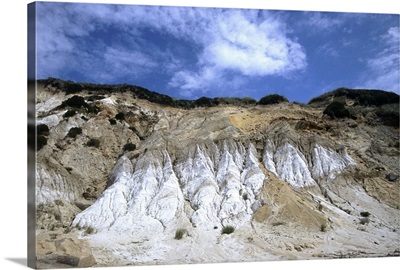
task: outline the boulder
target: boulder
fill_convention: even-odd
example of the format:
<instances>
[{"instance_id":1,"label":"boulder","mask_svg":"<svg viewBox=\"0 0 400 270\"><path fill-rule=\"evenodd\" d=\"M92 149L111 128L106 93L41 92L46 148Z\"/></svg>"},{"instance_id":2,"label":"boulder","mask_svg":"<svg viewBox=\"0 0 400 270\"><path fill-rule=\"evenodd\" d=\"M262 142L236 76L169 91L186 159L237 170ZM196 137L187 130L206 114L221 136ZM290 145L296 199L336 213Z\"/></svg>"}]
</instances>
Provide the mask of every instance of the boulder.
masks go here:
<instances>
[{"instance_id":1,"label":"boulder","mask_svg":"<svg viewBox=\"0 0 400 270\"><path fill-rule=\"evenodd\" d=\"M38 261L38 265L44 265L48 264L53 265L63 265L75 267L84 268L90 267L96 264L95 258L94 258L88 242L86 240L78 239L67 238L63 239L60 239L53 242L47 240L42 243L38 243L37 256Z\"/></svg>"},{"instance_id":2,"label":"boulder","mask_svg":"<svg viewBox=\"0 0 400 270\"><path fill-rule=\"evenodd\" d=\"M93 202L85 199L79 199L81 200L76 200L75 203L76 206L83 211L84 210L89 207L93 204Z\"/></svg>"},{"instance_id":3,"label":"boulder","mask_svg":"<svg viewBox=\"0 0 400 270\"><path fill-rule=\"evenodd\" d=\"M78 240L70 238L65 238L67 239L62 239L55 242L57 257L57 262L62 263L76 267L88 267L93 266L96 262L91 251L89 244L86 240Z\"/></svg>"}]
</instances>

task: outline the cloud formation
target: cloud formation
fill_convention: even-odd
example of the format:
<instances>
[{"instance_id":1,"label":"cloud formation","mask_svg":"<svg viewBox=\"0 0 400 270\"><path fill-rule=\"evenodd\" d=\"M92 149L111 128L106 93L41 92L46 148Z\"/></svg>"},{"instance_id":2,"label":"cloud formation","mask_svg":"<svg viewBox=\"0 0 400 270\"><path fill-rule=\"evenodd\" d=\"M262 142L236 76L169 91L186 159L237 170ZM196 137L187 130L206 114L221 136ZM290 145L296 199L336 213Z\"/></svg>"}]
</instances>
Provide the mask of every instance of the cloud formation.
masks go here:
<instances>
[{"instance_id":1,"label":"cloud formation","mask_svg":"<svg viewBox=\"0 0 400 270\"><path fill-rule=\"evenodd\" d=\"M178 89L183 97L197 96L208 91L219 85L240 86L246 80L244 76L254 77L275 75L280 76L288 76L293 72L304 69L307 65L305 51L299 43L287 37L284 23L271 14L248 10L192 8L148 6L91 5L80 4L62 4L41 3L39 10L40 18L38 26L38 68L39 77L55 76L64 77L70 73L79 73L92 80L101 80L106 83L119 82L122 78L148 76L157 68L170 77L168 86ZM166 35L184 44L181 49L172 47L168 42L162 43L162 38ZM185 58L194 58L194 64L189 65ZM232 71L236 76L232 81ZM149 44L148 39L152 39L153 43Z\"/></svg>"},{"instance_id":2,"label":"cloud formation","mask_svg":"<svg viewBox=\"0 0 400 270\"><path fill-rule=\"evenodd\" d=\"M315 12L311 13L307 12L304 14L306 14L301 21L298 22L301 27L306 27L310 31L316 32L319 31L327 31L329 32L342 26L345 22L348 17L354 15L341 13L342 14L336 14L332 17L333 13L323 12Z\"/></svg>"},{"instance_id":3,"label":"cloud formation","mask_svg":"<svg viewBox=\"0 0 400 270\"><path fill-rule=\"evenodd\" d=\"M400 68L399 45L399 39L400 27L390 27L384 35L380 36L380 39L384 41L386 45L384 49L380 51L373 57L367 60L367 70L359 80L358 88L379 89L391 91L400 94L400 73L399 75Z\"/></svg>"},{"instance_id":4,"label":"cloud formation","mask_svg":"<svg viewBox=\"0 0 400 270\"><path fill-rule=\"evenodd\" d=\"M235 72L238 79L241 76L252 77L273 75L282 76L287 76L292 72L304 69L307 65L305 52L302 46L286 36L285 25L272 15L261 21L257 21L257 14L251 13L246 14L242 11L226 11L215 15L207 30L202 34L207 37L202 45L203 49L199 56L196 66L191 70L183 70L175 74L171 80L169 85L173 87L177 87L185 91L185 95L191 95L190 91L194 92L214 86L220 83L229 84L230 80L225 76L225 72ZM244 78L238 80L244 80Z\"/></svg>"}]
</instances>

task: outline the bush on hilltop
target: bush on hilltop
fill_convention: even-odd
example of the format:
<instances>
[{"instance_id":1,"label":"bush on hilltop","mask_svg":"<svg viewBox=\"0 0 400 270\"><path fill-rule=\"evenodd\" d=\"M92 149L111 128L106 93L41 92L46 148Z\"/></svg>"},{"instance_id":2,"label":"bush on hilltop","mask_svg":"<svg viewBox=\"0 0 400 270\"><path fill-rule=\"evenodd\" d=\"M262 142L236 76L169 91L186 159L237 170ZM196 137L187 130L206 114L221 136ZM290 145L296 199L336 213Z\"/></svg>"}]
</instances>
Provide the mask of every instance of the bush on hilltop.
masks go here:
<instances>
[{"instance_id":1,"label":"bush on hilltop","mask_svg":"<svg viewBox=\"0 0 400 270\"><path fill-rule=\"evenodd\" d=\"M261 98L258 102L259 105L263 105L278 104L284 102L289 102L288 99L283 96L276 94L270 94L272 95L268 95Z\"/></svg>"}]
</instances>

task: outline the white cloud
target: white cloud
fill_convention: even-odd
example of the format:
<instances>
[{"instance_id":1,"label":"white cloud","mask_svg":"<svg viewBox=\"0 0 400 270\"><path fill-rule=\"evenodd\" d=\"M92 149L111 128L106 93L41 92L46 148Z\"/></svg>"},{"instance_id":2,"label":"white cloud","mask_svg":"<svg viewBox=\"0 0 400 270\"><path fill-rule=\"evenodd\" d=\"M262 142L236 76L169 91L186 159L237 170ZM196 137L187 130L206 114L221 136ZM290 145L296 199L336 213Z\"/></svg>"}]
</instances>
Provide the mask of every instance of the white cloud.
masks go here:
<instances>
[{"instance_id":1,"label":"white cloud","mask_svg":"<svg viewBox=\"0 0 400 270\"><path fill-rule=\"evenodd\" d=\"M188 70L179 71L174 75L168 85L169 87L178 88L182 97L187 98L193 98L195 99L205 95L222 96L239 96L243 95L241 87L248 82L248 78L238 75L233 76L226 71L217 67L205 66L196 72L186 71ZM250 89L246 89L246 91L250 91Z\"/></svg>"},{"instance_id":2,"label":"white cloud","mask_svg":"<svg viewBox=\"0 0 400 270\"><path fill-rule=\"evenodd\" d=\"M196 73L185 70L183 71L178 71L171 80L169 84L170 86L180 88L183 92L183 96L190 97L190 91L194 89L199 90L205 88L207 83L211 81L216 81L216 73L211 69L204 69L197 73Z\"/></svg>"},{"instance_id":3,"label":"white cloud","mask_svg":"<svg viewBox=\"0 0 400 270\"><path fill-rule=\"evenodd\" d=\"M381 38L386 45L386 48L367 61L367 72L363 74L359 80L357 88L378 89L386 90L400 93L400 68L399 45L399 39L400 27L391 27Z\"/></svg>"},{"instance_id":4,"label":"white cloud","mask_svg":"<svg viewBox=\"0 0 400 270\"><path fill-rule=\"evenodd\" d=\"M307 65L305 52L302 46L287 37L284 29L285 25L276 18L271 16L267 19L261 22L257 23L257 13L251 13L246 14L242 11L233 10L219 13L214 18L213 22L208 30L203 33L208 37L207 42L203 43L204 48L194 69L181 71L174 76L169 85L174 87L178 87L188 95L197 91L207 89L218 86L225 86L232 82L232 78L224 75L228 72L236 72L236 87L241 86L245 76L255 77L272 75L289 76L291 72L304 69Z\"/></svg>"},{"instance_id":5,"label":"white cloud","mask_svg":"<svg viewBox=\"0 0 400 270\"><path fill-rule=\"evenodd\" d=\"M282 73L294 69L303 68L295 65L297 61L291 61L291 58L299 57L304 59L304 52L299 48L292 50L295 44L282 33L279 23L271 20L266 21L259 25L249 22L242 14L236 12L229 16L222 17L218 22L214 34L214 39L210 44L206 46L203 58L211 64L223 68L235 70L245 75L256 76L261 76Z\"/></svg>"},{"instance_id":6,"label":"white cloud","mask_svg":"<svg viewBox=\"0 0 400 270\"><path fill-rule=\"evenodd\" d=\"M155 67L154 56L147 45L144 50L136 48L132 38L132 33L138 33L134 26L137 21L133 20L133 13L128 16L124 16L127 9L122 8L116 5L99 5L52 3L38 3L37 38L38 77L43 78L50 76L63 78L70 73L80 73L90 80L100 82L118 82L118 80L129 76L134 78L148 72ZM123 31L126 35L123 39L124 45L120 44L118 37L111 37L110 43L92 35L98 32L105 31L109 26ZM140 35L135 37L136 42L141 39Z\"/></svg>"},{"instance_id":7,"label":"white cloud","mask_svg":"<svg viewBox=\"0 0 400 270\"><path fill-rule=\"evenodd\" d=\"M310 31L320 31L322 30L329 31L341 26L345 21L346 17L351 16L353 15L349 14L340 14L329 12L306 12L304 13L307 17L308 18L298 23L306 27Z\"/></svg>"},{"instance_id":8,"label":"white cloud","mask_svg":"<svg viewBox=\"0 0 400 270\"><path fill-rule=\"evenodd\" d=\"M338 51L337 50L331 43L332 42L329 42L317 48L317 52L320 54L327 55L331 57L338 57L339 55Z\"/></svg>"},{"instance_id":9,"label":"white cloud","mask_svg":"<svg viewBox=\"0 0 400 270\"><path fill-rule=\"evenodd\" d=\"M387 42L389 45L394 46L399 46L399 45L400 27L390 27L386 34L382 36Z\"/></svg>"},{"instance_id":10,"label":"white cloud","mask_svg":"<svg viewBox=\"0 0 400 270\"><path fill-rule=\"evenodd\" d=\"M156 67L156 72L170 73L169 86L179 89L182 95L189 97L210 90L216 86L223 87L227 85L237 88L242 85L246 76L289 76L295 71L304 69L307 65L305 51L301 45L287 36L285 25L280 19L267 12L261 15L255 10L218 9L204 8L188 8L152 6L90 5L82 4L40 3L41 9L38 27L38 40L39 76L44 77L49 74L61 77L73 71L94 79L101 78L106 81L115 81L119 78L134 77L153 73ZM153 44L146 40L148 32L156 36L170 36L176 41L185 42L185 54L174 54L178 48L171 48L168 37L166 44ZM124 31L112 36L112 40L103 40L98 36L107 31L116 31ZM189 66L189 59L195 59Z\"/></svg>"},{"instance_id":11,"label":"white cloud","mask_svg":"<svg viewBox=\"0 0 400 270\"><path fill-rule=\"evenodd\" d=\"M123 48L116 48L108 47L105 52L104 59L107 64L112 65L118 64L120 67L122 66L126 68L132 69L136 67L151 68L156 67L156 63L150 58L146 55L140 52L127 50Z\"/></svg>"}]
</instances>

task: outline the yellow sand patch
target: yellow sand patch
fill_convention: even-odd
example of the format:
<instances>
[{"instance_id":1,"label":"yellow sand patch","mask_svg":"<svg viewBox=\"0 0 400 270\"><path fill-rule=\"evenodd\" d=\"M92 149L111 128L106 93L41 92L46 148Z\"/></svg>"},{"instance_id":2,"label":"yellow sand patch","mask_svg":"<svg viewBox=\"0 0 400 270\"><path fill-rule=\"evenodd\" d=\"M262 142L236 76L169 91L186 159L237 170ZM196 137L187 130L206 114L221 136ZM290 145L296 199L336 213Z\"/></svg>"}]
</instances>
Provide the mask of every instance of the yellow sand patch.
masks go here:
<instances>
[{"instance_id":1,"label":"yellow sand patch","mask_svg":"<svg viewBox=\"0 0 400 270\"><path fill-rule=\"evenodd\" d=\"M316 203L311 200L311 198L306 196L307 192L296 192L290 185L279 179L273 174L268 172L268 179L265 183L261 195L264 199L268 203L256 211L254 215L254 220L261 223L266 223L274 226L280 224L287 226L300 227L306 229L311 229L314 231L318 231L322 224L326 224L326 219L323 214L323 213L318 210Z\"/></svg>"}]
</instances>

